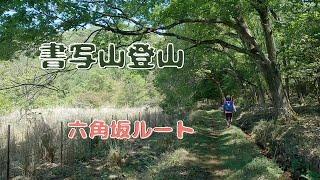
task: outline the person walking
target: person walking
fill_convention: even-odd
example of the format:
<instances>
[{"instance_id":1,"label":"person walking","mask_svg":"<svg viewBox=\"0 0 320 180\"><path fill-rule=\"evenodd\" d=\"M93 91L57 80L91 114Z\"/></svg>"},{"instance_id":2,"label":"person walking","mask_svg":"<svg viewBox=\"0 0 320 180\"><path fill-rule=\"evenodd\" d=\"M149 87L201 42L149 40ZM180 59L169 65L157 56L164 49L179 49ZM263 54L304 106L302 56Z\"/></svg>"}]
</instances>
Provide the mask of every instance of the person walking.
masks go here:
<instances>
[{"instance_id":1,"label":"person walking","mask_svg":"<svg viewBox=\"0 0 320 180\"><path fill-rule=\"evenodd\" d=\"M228 95L225 98L225 100L223 106L223 110L226 118L227 124L228 129L231 125L232 121L233 113L236 112L236 108L234 102L231 97L232 96Z\"/></svg>"}]
</instances>

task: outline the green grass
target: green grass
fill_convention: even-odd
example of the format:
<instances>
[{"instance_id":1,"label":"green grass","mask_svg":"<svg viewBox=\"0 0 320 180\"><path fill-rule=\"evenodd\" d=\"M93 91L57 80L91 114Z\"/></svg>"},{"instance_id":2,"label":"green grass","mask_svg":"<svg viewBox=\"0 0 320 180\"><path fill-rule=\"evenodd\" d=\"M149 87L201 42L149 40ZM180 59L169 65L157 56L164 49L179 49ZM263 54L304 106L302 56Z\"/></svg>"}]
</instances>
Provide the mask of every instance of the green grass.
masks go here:
<instances>
[{"instance_id":1,"label":"green grass","mask_svg":"<svg viewBox=\"0 0 320 180\"><path fill-rule=\"evenodd\" d=\"M278 179L283 172L276 164L259 153L259 150L255 144L246 138L246 135L238 128L234 126L228 129L220 113L215 111L197 111L192 114L192 121L185 124L196 129L196 134L192 135L188 135L182 140L172 139L171 149L163 152L160 156L146 166L146 171L136 177L147 179L171 179ZM159 143L164 136L161 136L149 141L150 151L157 151L157 147L162 146ZM146 155L151 153L140 152Z\"/></svg>"},{"instance_id":2,"label":"green grass","mask_svg":"<svg viewBox=\"0 0 320 180\"><path fill-rule=\"evenodd\" d=\"M260 154L258 147L252 142L246 138L246 135L237 127L226 128L226 124L220 112L214 111L196 111L191 115L191 119L184 122L185 126L189 126L195 128L196 134L190 135L185 135L183 140L177 140L175 133L169 134L154 134L151 138L144 140L137 140L133 142L123 142L126 143L133 143L126 150L128 157L123 165L117 168L111 169L106 166L98 169L98 163L94 163L93 161L85 162L86 165L79 164L74 172L66 177L93 179L108 179L112 178L123 179L157 179L155 180L170 179L178 180L197 179L205 180L208 179L242 179L246 180L255 179L278 179L283 173L281 169L273 162ZM97 155L94 159L107 163L106 157ZM119 148L126 148L124 145Z\"/></svg>"},{"instance_id":3,"label":"green grass","mask_svg":"<svg viewBox=\"0 0 320 180\"><path fill-rule=\"evenodd\" d=\"M224 176L228 179L278 179L283 172L275 163L260 154L259 150L255 144L246 138L245 134L237 127L232 126L232 127L222 132L218 141L219 145L218 150L219 156L223 161L222 167L231 171Z\"/></svg>"}]
</instances>

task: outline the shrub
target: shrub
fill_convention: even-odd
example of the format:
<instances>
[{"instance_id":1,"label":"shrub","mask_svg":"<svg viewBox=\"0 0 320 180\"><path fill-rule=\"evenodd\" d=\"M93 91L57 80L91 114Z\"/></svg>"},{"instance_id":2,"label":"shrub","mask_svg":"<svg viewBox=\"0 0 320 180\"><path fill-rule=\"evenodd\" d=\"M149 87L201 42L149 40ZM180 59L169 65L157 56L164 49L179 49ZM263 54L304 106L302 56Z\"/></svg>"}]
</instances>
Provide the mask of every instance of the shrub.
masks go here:
<instances>
[{"instance_id":1,"label":"shrub","mask_svg":"<svg viewBox=\"0 0 320 180\"><path fill-rule=\"evenodd\" d=\"M252 133L253 133L253 137L256 143L266 149L272 140L272 133L271 133L275 128L275 126L273 122L271 121L261 121L257 123L256 124L258 125L254 126Z\"/></svg>"}]
</instances>

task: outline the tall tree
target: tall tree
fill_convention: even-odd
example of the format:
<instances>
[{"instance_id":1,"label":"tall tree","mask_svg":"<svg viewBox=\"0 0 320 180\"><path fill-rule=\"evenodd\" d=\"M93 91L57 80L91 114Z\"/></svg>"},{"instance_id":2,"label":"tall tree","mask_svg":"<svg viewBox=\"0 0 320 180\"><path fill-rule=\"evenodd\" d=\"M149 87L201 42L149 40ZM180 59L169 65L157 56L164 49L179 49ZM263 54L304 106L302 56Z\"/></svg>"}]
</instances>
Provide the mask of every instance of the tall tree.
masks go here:
<instances>
[{"instance_id":1,"label":"tall tree","mask_svg":"<svg viewBox=\"0 0 320 180\"><path fill-rule=\"evenodd\" d=\"M293 117L295 113L292 109L282 83L281 75L278 64L277 45L275 38L275 32L273 24L279 17L277 13L274 9L278 5L277 1L267 0L253 0L213 1L209 0L197 1L191 1L177 0L169 1L165 0L159 1L152 0L146 1L125 0L81 1L54 0L46 1L32 1L34 0L22 1L14 0L9 3L1 3L0 42L7 42L11 40L19 45L29 41L36 42L40 42L66 30L84 28L91 24L101 28L94 32L109 31L120 34L137 37L136 40L140 40L148 34L153 33L164 36L173 37L186 42L190 43L192 47L199 46L208 46L214 50L221 52L221 49L229 49L225 53L234 52L246 55L249 58L259 67L264 79L267 84L273 105L278 115L283 115L286 117ZM297 5L310 2L296 1Z\"/></svg>"}]
</instances>

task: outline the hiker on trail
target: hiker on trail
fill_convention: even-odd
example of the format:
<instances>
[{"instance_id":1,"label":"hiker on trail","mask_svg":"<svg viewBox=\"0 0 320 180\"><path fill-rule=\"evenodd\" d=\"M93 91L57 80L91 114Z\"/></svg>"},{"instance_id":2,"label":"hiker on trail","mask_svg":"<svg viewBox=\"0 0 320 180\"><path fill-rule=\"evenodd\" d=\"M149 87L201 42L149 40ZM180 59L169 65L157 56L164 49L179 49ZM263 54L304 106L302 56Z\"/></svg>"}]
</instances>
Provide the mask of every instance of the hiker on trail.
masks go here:
<instances>
[{"instance_id":1,"label":"hiker on trail","mask_svg":"<svg viewBox=\"0 0 320 180\"><path fill-rule=\"evenodd\" d=\"M230 95L226 96L223 106L223 110L226 118L227 124L228 129L231 125L233 113L236 112L236 108L232 99Z\"/></svg>"}]
</instances>

